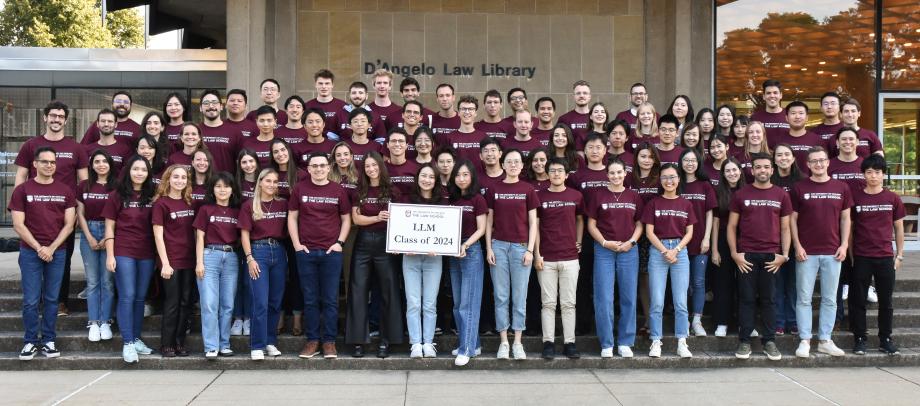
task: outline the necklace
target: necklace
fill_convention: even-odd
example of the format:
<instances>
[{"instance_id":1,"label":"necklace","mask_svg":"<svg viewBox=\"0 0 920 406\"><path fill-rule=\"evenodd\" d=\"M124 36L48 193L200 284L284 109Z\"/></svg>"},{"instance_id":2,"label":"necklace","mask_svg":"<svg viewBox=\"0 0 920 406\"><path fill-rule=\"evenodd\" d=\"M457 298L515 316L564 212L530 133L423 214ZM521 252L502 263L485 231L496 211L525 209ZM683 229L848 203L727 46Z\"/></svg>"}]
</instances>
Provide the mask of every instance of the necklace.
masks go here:
<instances>
[{"instance_id":1,"label":"necklace","mask_svg":"<svg viewBox=\"0 0 920 406\"><path fill-rule=\"evenodd\" d=\"M626 190L624 187L624 190L618 193L611 190L611 192L614 197L616 202L618 203L620 199L620 198L625 191Z\"/></svg>"}]
</instances>

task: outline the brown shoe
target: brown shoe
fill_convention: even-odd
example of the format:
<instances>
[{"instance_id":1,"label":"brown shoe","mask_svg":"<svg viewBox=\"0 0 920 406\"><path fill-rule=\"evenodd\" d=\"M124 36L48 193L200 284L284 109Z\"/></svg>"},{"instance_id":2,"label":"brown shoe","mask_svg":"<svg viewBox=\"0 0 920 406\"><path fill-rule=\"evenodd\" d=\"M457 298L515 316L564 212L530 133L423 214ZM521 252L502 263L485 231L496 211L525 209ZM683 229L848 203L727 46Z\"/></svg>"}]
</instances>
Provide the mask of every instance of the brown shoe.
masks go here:
<instances>
[{"instance_id":1,"label":"brown shoe","mask_svg":"<svg viewBox=\"0 0 920 406\"><path fill-rule=\"evenodd\" d=\"M307 358L305 359L313 358L314 356L319 354L319 345L318 341L309 341L305 343L305 344L302 350L299 354L299 358Z\"/></svg>"},{"instance_id":2,"label":"brown shoe","mask_svg":"<svg viewBox=\"0 0 920 406\"><path fill-rule=\"evenodd\" d=\"M161 346L160 352L162 357L165 358L172 358L177 356L175 348L166 346L162 347Z\"/></svg>"},{"instance_id":3,"label":"brown shoe","mask_svg":"<svg viewBox=\"0 0 920 406\"><path fill-rule=\"evenodd\" d=\"M68 316L69 314L69 310L67 307L64 303L59 303L58 310L58 316Z\"/></svg>"},{"instance_id":4,"label":"brown shoe","mask_svg":"<svg viewBox=\"0 0 920 406\"><path fill-rule=\"evenodd\" d=\"M327 342L323 344L323 355L325 359L333 359L337 358L337 352L336 347L334 342Z\"/></svg>"}]
</instances>

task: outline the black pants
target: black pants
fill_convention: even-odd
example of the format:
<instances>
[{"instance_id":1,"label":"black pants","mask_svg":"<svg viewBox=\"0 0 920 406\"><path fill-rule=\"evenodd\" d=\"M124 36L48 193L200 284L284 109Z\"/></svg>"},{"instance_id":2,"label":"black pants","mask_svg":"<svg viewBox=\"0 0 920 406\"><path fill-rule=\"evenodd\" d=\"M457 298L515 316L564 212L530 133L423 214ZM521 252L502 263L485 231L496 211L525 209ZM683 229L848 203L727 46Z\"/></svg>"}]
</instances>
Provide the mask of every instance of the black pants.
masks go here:
<instances>
[{"instance_id":1,"label":"black pants","mask_svg":"<svg viewBox=\"0 0 920 406\"><path fill-rule=\"evenodd\" d=\"M759 305L762 319L761 340L764 343L774 340L775 330L775 307L774 303L775 285L775 274L766 270L766 263L775 259L775 253L746 253L745 257L747 261L753 264L749 273L738 272L738 291L740 303L739 312L740 333L739 338L741 342L750 342L750 336L755 324L755 314L756 310L755 303Z\"/></svg>"},{"instance_id":2,"label":"black pants","mask_svg":"<svg viewBox=\"0 0 920 406\"><path fill-rule=\"evenodd\" d=\"M711 279L713 295L713 317L716 325L727 325L731 324L733 313L738 308L737 291L738 282L737 281L737 267L733 260L725 238L720 238L717 248L721 258L721 264L714 271Z\"/></svg>"},{"instance_id":3,"label":"black pants","mask_svg":"<svg viewBox=\"0 0 920 406\"><path fill-rule=\"evenodd\" d=\"M594 303L593 296L594 247L593 240L586 228L582 240L582 247L579 257L579 270L576 283L576 334L583 335L590 334L594 329L595 322ZM539 283L531 281L535 284L539 287ZM539 291L535 296L540 297ZM537 310L537 317L539 317L539 310Z\"/></svg>"},{"instance_id":4,"label":"black pants","mask_svg":"<svg viewBox=\"0 0 920 406\"><path fill-rule=\"evenodd\" d=\"M400 294L400 280L395 262L398 257L385 252L386 236L384 232L375 232L360 230L357 235L349 284L346 330L346 344L363 344L369 342L368 329L368 291L372 275L376 277L381 287L381 308L380 333L381 341L400 345L403 341L403 315Z\"/></svg>"},{"instance_id":5,"label":"black pants","mask_svg":"<svg viewBox=\"0 0 920 406\"><path fill-rule=\"evenodd\" d=\"M892 333L893 305L892 298L895 282L894 260L892 257L878 258L855 256L854 266L850 278L850 285L848 302L849 312L850 328L855 336L865 338L867 334L866 319L866 298L867 290L873 277L875 278L875 285L878 297L878 326L880 338L889 338Z\"/></svg>"},{"instance_id":6,"label":"black pants","mask_svg":"<svg viewBox=\"0 0 920 406\"><path fill-rule=\"evenodd\" d=\"M164 302L161 332L161 346L168 347L185 346L186 331L191 315L192 291L196 289L194 269L175 269L173 275L168 279L163 279L164 295Z\"/></svg>"},{"instance_id":7,"label":"black pants","mask_svg":"<svg viewBox=\"0 0 920 406\"><path fill-rule=\"evenodd\" d=\"M480 309L480 314L479 333L493 332L496 324L495 319L494 300L489 300L495 296L491 277L489 277L491 271L490 266L486 257L486 244L484 236L480 241L483 253L483 284L482 297Z\"/></svg>"},{"instance_id":8,"label":"black pants","mask_svg":"<svg viewBox=\"0 0 920 406\"><path fill-rule=\"evenodd\" d=\"M839 326L846 318L846 309L848 305L844 303L842 295L844 285L850 285L850 281L854 274L852 262L852 258L848 255L841 264L841 269L836 299L837 301L837 308L836 321ZM869 288L867 284L865 288Z\"/></svg>"},{"instance_id":9,"label":"black pants","mask_svg":"<svg viewBox=\"0 0 920 406\"><path fill-rule=\"evenodd\" d=\"M72 232L66 240L66 250L63 276L59 294L58 302L68 308L68 300L70 292L71 266L72 257L75 250L75 232Z\"/></svg>"},{"instance_id":10,"label":"black pants","mask_svg":"<svg viewBox=\"0 0 920 406\"><path fill-rule=\"evenodd\" d=\"M284 314L291 314L295 312L302 314L304 306L304 301L300 284L300 279L296 261L296 256L290 238L282 240L288 259L288 269L286 274L284 295L282 301L282 307ZM273 328L276 326L269 326Z\"/></svg>"}]
</instances>

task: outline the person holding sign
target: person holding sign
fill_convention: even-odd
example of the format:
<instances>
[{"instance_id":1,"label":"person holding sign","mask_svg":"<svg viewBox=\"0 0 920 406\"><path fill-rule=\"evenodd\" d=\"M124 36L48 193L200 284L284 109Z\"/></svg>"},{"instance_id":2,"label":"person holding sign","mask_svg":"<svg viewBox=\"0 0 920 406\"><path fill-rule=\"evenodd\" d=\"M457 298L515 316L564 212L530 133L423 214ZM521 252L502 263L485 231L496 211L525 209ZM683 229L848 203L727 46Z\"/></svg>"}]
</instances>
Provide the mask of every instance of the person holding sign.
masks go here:
<instances>
[{"instance_id":1,"label":"person holding sign","mask_svg":"<svg viewBox=\"0 0 920 406\"><path fill-rule=\"evenodd\" d=\"M517 360L527 359L521 340L522 333L525 328L526 298L529 274L533 260L537 234L537 210L539 200L531 185L520 180L524 161L522 152L509 148L501 158L501 163L505 173L505 180L495 183L487 196L487 201L490 207L486 230L487 259L490 265L494 291L496 329L499 333L501 341L497 354L497 359L509 359L509 353L512 349L508 342L507 334L509 327L514 330L513 357Z\"/></svg>"}]
</instances>

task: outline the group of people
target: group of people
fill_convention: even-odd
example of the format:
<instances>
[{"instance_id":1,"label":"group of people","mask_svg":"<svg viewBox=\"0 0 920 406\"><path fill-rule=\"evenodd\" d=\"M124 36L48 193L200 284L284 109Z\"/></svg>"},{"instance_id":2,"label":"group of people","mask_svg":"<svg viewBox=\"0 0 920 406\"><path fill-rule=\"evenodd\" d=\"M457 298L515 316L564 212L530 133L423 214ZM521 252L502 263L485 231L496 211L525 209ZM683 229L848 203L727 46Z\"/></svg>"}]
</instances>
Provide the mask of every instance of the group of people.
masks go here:
<instances>
[{"instance_id":1,"label":"group of people","mask_svg":"<svg viewBox=\"0 0 920 406\"><path fill-rule=\"evenodd\" d=\"M632 356L637 335L649 335L651 357L661 357L666 294L670 291L678 356L691 357L689 336L707 336L702 317L709 290L716 337L737 325L739 359L751 357L751 338L759 335L768 359L781 359L773 338L788 332L802 339L795 355L808 358L813 337L811 296L820 281L817 351L836 356L845 355L830 338L839 316L839 293L849 286L847 301L855 354L866 353L866 301L872 280L878 297L880 350L898 354L892 338L892 289L903 258L903 205L897 194L883 188L886 165L878 136L858 126L860 103L829 92L822 97L823 124L806 130L809 106L797 100L781 107L781 84L771 79L762 84L766 108L747 118L728 105L694 111L689 96L677 95L660 117L641 82L630 87L630 107L614 116L602 102L591 103L590 83L573 83L574 109L556 118L556 101L543 96L530 106L525 89L486 92L481 102L469 94L456 98L451 84L437 86L437 112L419 102L420 82L408 77L399 84L402 106L389 99L394 75L385 69L373 73L373 102L363 82L349 85L349 103L332 97L334 74L323 69L315 74L316 99L289 96L279 107L279 82L267 78L261 85L262 106L250 111L245 90L205 90L200 97L201 123L189 122L189 102L178 92L167 96L162 111L149 111L139 124L130 119L131 94L116 92L112 109L102 109L79 143L64 133L70 109L58 100L44 107L45 133L25 142L17 157L16 186L8 206L20 238L25 334L20 359L61 354L55 344L55 318L65 311L76 230L86 273L89 341L111 340L113 317L123 340L123 359L130 364L153 351L140 339L146 299L162 303L161 356L185 356L195 302L199 304L205 358L231 356L230 335L249 335L252 360L281 355L276 344L288 310L306 338L299 357L337 358L340 287L346 286L345 341L354 357L362 357L372 335L379 336L376 356L385 357L408 336L411 357L436 357L435 332L447 318L458 335L455 363L461 367L480 354L480 318L499 334L498 359L526 359L521 337L530 321L542 325L543 358L555 357L556 309L561 309L563 355L577 359L576 336L596 328L603 358ZM459 256L392 254L385 251L390 202L462 207L462 249ZM438 311L441 298L452 297L452 311ZM503 117L503 102L510 104L511 116Z\"/></svg>"}]
</instances>

